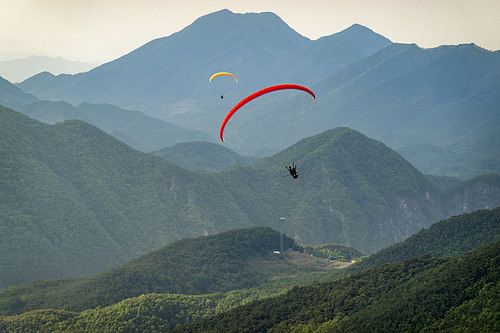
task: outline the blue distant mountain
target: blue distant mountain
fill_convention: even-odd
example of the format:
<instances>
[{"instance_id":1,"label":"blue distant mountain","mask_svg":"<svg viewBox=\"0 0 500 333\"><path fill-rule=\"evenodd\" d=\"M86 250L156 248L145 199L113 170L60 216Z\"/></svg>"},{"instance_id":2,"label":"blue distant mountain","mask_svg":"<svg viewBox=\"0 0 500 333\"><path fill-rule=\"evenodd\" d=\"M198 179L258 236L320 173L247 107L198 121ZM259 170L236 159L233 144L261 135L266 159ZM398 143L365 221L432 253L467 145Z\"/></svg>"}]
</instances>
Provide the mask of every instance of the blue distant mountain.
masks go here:
<instances>
[{"instance_id":1,"label":"blue distant mountain","mask_svg":"<svg viewBox=\"0 0 500 333\"><path fill-rule=\"evenodd\" d=\"M63 73L70 74L74 74L91 70L95 65L79 61L72 61L59 57L33 56L21 59L15 59L0 61L0 76L8 80L13 83L21 82L32 76L45 71L55 74L59 74Z\"/></svg>"},{"instance_id":2,"label":"blue distant mountain","mask_svg":"<svg viewBox=\"0 0 500 333\"><path fill-rule=\"evenodd\" d=\"M500 53L485 50L473 44L423 49L411 44L397 44L363 26L355 24L341 32L313 40L300 35L273 13L256 13L238 14L223 10L201 17L177 33L150 42L122 57L85 73L58 76L42 73L16 85L43 100L63 100L76 105L86 102L114 104L124 109L141 111L151 116L194 130L200 130L216 137L223 118L233 105L252 92L273 84L291 82L308 86L316 93L316 102L299 106L301 119L289 120L288 128L301 125L294 138L271 143L284 131L274 127L264 130L261 124L275 105L281 106L280 112L290 109L278 93L271 101L248 105L244 121L242 116L231 122L231 130L236 134L235 139L226 141L225 145L239 154L261 156L273 154L303 138L340 126L350 127L381 141L401 153L424 173L467 178L481 173L500 172L500 94ZM239 77L237 85L223 101L207 80L217 71L230 71Z\"/></svg>"},{"instance_id":3,"label":"blue distant mountain","mask_svg":"<svg viewBox=\"0 0 500 333\"><path fill-rule=\"evenodd\" d=\"M309 128L308 133L339 126L347 126L380 140L401 153L413 164L426 173L465 177L487 172L500 172L500 93L500 51L491 52L472 44L423 49L415 45L394 44L369 57L343 68L313 86L318 96L314 109L307 113L310 117L303 121Z\"/></svg>"},{"instance_id":4,"label":"blue distant mountain","mask_svg":"<svg viewBox=\"0 0 500 333\"><path fill-rule=\"evenodd\" d=\"M192 112L201 107L205 110L213 98L208 87L208 78L214 73L222 70L237 73L239 80L238 90L242 96L266 85L299 80L304 84L313 83L339 69L391 44L389 40L363 27L356 25L340 33L313 41L297 33L273 13L261 13L235 14L226 9L199 18L186 28L169 36L153 40L124 56L87 72L71 76L62 75L51 78L34 76L18 86L42 99L67 101L73 104L85 102L113 104L125 108L133 108L166 120L185 110Z\"/></svg>"},{"instance_id":5,"label":"blue distant mountain","mask_svg":"<svg viewBox=\"0 0 500 333\"><path fill-rule=\"evenodd\" d=\"M135 110L127 110L113 105L84 103L74 106L64 101L55 101L39 100L34 96L23 91L9 82L0 77L0 105L12 108L40 121L50 124L72 119L78 119L96 126L136 149L146 152L157 150L174 145L180 142L200 141L215 142L217 137L199 130L189 129L163 120L157 119ZM44 72L38 76L49 78L54 76L52 74Z\"/></svg>"}]
</instances>

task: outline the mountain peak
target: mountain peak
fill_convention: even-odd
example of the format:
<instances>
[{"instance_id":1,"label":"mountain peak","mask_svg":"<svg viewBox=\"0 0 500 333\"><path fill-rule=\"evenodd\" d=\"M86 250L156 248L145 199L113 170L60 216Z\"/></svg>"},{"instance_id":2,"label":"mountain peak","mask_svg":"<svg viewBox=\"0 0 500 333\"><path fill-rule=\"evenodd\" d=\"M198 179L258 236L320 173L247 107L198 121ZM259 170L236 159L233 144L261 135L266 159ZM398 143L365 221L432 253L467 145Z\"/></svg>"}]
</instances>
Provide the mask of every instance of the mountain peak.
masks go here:
<instances>
[{"instance_id":1,"label":"mountain peak","mask_svg":"<svg viewBox=\"0 0 500 333\"><path fill-rule=\"evenodd\" d=\"M371 54L393 43L392 41L385 37L362 25L356 23L352 25L348 28L334 35L335 36L345 39L355 46L365 54Z\"/></svg>"},{"instance_id":2,"label":"mountain peak","mask_svg":"<svg viewBox=\"0 0 500 333\"><path fill-rule=\"evenodd\" d=\"M217 21L221 19L222 18L226 18L231 17L235 15L235 13L234 13L228 9L223 9L218 11L217 11L210 13L209 13L198 18L193 22L193 24L197 22Z\"/></svg>"},{"instance_id":3,"label":"mountain peak","mask_svg":"<svg viewBox=\"0 0 500 333\"><path fill-rule=\"evenodd\" d=\"M205 36L210 30L210 35L214 35L219 39L223 36L232 36L244 34L244 35L265 40L270 38L269 34L279 34L292 35L296 38L299 36L304 39L308 39L299 34L289 26L277 15L271 12L260 12L234 13L226 8L203 16L194 21L190 26L186 27L183 31L203 31ZM284 38L290 38L288 35Z\"/></svg>"},{"instance_id":4,"label":"mountain peak","mask_svg":"<svg viewBox=\"0 0 500 333\"><path fill-rule=\"evenodd\" d=\"M343 30L343 31L352 30L365 30L373 32L373 31L365 26L362 25L357 23L353 23L349 28Z\"/></svg>"}]
</instances>

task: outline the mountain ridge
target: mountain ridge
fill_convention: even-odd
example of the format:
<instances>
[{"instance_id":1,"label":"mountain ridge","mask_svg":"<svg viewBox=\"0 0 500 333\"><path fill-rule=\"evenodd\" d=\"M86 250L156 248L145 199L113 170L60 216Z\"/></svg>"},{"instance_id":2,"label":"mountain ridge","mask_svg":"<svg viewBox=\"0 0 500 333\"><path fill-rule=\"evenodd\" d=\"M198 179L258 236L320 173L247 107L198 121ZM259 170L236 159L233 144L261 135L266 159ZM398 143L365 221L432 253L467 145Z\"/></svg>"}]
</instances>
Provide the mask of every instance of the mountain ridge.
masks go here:
<instances>
[{"instance_id":1,"label":"mountain ridge","mask_svg":"<svg viewBox=\"0 0 500 333\"><path fill-rule=\"evenodd\" d=\"M299 179L284 178L288 173L284 167L295 147L260 162L262 166L235 166L215 173L188 171L158 156L137 151L97 128L81 121L74 120L48 125L6 108L0 108L0 138L3 142L0 161L1 206L2 223L6 223L5 237L17 242L1 242L3 266L11 268L0 273L3 286L27 282L34 279L69 276L95 273L181 238L252 226L276 226L280 217L287 217L285 232L301 243L343 243L369 253L403 239L445 216L498 205L499 175L493 175L464 182L457 181L451 186L445 186L422 174L396 153L381 143L348 128L339 128L299 142L296 147Z\"/></svg>"},{"instance_id":2,"label":"mountain ridge","mask_svg":"<svg viewBox=\"0 0 500 333\"><path fill-rule=\"evenodd\" d=\"M273 302L291 293L297 292L296 283L289 278L281 284L273 286L273 282L253 288L222 294L201 295L197 298L187 295L153 293L125 300L103 309L101 305L108 304L110 298L117 300L134 293L130 289L145 288L164 288L165 283L159 285L153 281L155 276L162 276L161 271L167 269L164 274L171 277L166 284L171 284L176 278L172 272L179 269L166 264L182 257L182 265L188 265L190 273L185 276L186 286L193 288L192 281L203 281L198 277L204 276L205 281L216 281L217 270L208 270L217 262L234 263L234 251L240 258L240 268L231 273L245 272L247 264L243 264L247 258L269 252L278 246L278 232L261 227L226 232L221 234L180 240L97 276L63 281L43 281L11 289L0 294L0 304L4 304L3 313L13 313L35 308L45 308L58 309L54 315L64 315L51 321L61 323L71 318L75 319L62 325L69 331L77 325L85 325L86 330L102 330L113 323L120 322L128 328L141 326L143 331L151 329L151 322L155 321L157 327L168 324L169 329L173 329L177 323L187 323L216 315L242 304L248 304L250 300L273 297ZM373 271L390 277L396 267L407 267L411 265L420 270L430 263L432 267L447 260L442 258L431 263L429 256L422 256L422 250L429 249L431 255L439 257L464 257L464 253L480 249L499 237L498 222L500 207L493 210L481 210L440 221L402 242L378 252L352 265L338 274L327 274L321 280L323 286L350 274L350 281L362 280L367 273ZM91 282L96 290L104 290L99 293L110 297L93 298L100 306L82 313L64 312L60 309L81 309L91 306L89 302L92 298L86 295L77 299L70 297L72 291L82 288ZM36 310L0 322L0 327L32 317L45 321L50 317L50 311ZM286 270L281 259L269 261L273 267L268 267L261 262L255 269L263 272L270 268L272 273L266 272L268 277L281 268ZM141 308L139 317L132 323L127 319L131 312L136 313ZM305 288L315 288L321 285L314 277ZM212 303L217 303L219 311L214 311ZM197 247L205 248L199 257ZM106 288L101 285L110 283L114 285ZM391 287L398 286L400 277ZM286 243L294 242L285 236ZM202 266L196 261L208 262ZM125 291L118 292L120 284ZM243 280L249 280L250 276L244 276ZM195 310L196 315L187 315ZM151 302L162 307L151 306ZM34 300L38 298L42 299L41 303ZM233 251L227 251L229 245ZM30 294L30 289L37 289ZM281 289L276 295L276 288ZM146 286L144 279L149 281ZM404 276L411 277L411 273ZM267 296L262 295L263 290Z\"/></svg>"},{"instance_id":3,"label":"mountain ridge","mask_svg":"<svg viewBox=\"0 0 500 333\"><path fill-rule=\"evenodd\" d=\"M26 93L21 89L12 84L7 80L1 77L0 78L0 97L1 105L12 108L17 108L27 103L31 103L36 101L39 99L32 95L33 94Z\"/></svg>"},{"instance_id":4,"label":"mountain ridge","mask_svg":"<svg viewBox=\"0 0 500 333\"><path fill-rule=\"evenodd\" d=\"M490 161L499 159L500 143L496 136L500 126L500 119L495 111L498 104L498 96L493 93L497 88L500 81L500 52L489 52L472 44L453 46L444 46L432 49L421 49L414 45L393 44L387 48L342 69L312 87L321 98L316 101L313 109L308 113L316 116L304 119L304 124L317 130L340 126L348 126L383 142L395 150L405 152L405 157L425 173L430 173L431 169L440 170L441 175L458 175L463 179L478 174L458 168L464 156L468 162L468 168L474 170L482 167L484 173L498 171ZM415 149L419 144L428 145L447 151L453 159L441 159L429 151L429 161L424 161L422 155L417 154ZM479 139L484 137L489 132L487 140L488 146L481 144Z\"/></svg>"},{"instance_id":5,"label":"mountain ridge","mask_svg":"<svg viewBox=\"0 0 500 333\"><path fill-rule=\"evenodd\" d=\"M53 57L32 55L26 58L20 59L15 59L0 61L0 75L12 83L22 82L28 78L41 72L50 72L57 75L62 73L73 74L90 70L95 66L91 64L79 61L73 61L58 57Z\"/></svg>"},{"instance_id":6,"label":"mountain ridge","mask_svg":"<svg viewBox=\"0 0 500 333\"><path fill-rule=\"evenodd\" d=\"M192 170L218 171L238 164L243 165L251 165L259 158L240 155L225 147L219 144L200 141L196 141L194 142L186 142L178 143L170 147L164 148L154 152L153 153L161 156L187 169Z\"/></svg>"},{"instance_id":7,"label":"mountain ridge","mask_svg":"<svg viewBox=\"0 0 500 333\"><path fill-rule=\"evenodd\" d=\"M95 104L85 103L75 106L63 101L54 101L40 100L30 94L24 92L19 88L6 80L0 80L0 105L15 109L31 117L49 124L72 119L78 119L99 127L122 141L141 151L149 152L173 145L179 142L202 140L209 142L214 142L216 137L198 130L193 130L158 119L154 118L135 110L127 110L108 104ZM49 80L55 76L45 71L37 76Z\"/></svg>"},{"instance_id":8,"label":"mountain ridge","mask_svg":"<svg viewBox=\"0 0 500 333\"><path fill-rule=\"evenodd\" d=\"M407 327L414 328L419 331L428 329L435 330L446 328L452 330L469 329L490 331L497 324L494 318L496 293L495 286L498 277L499 243L492 243L453 259L448 260L432 258L428 256L417 257L398 263L378 266L331 282L295 288L281 296L258 301L244 305L215 316L175 328L172 332L223 331L261 332L268 331L291 331L298 330L314 332L329 330L365 332L370 331L397 332ZM479 306L476 310L470 303Z\"/></svg>"},{"instance_id":9,"label":"mountain ridge","mask_svg":"<svg viewBox=\"0 0 500 333\"><path fill-rule=\"evenodd\" d=\"M300 270L298 265L291 267L272 252L279 249L280 237L278 232L268 227L255 227L251 228L226 231L218 234L178 240L166 246L148 253L140 257L96 275L85 277L44 281L38 281L3 293L3 299L23 298L22 305L14 311L19 313L35 309L52 308L74 311L80 311L101 306L107 306L125 299L151 293L190 294L194 295L223 292L254 287L270 279L281 271L291 271ZM284 241L290 248L298 245L285 235ZM10 312L15 309L3 308L3 313ZM43 293L28 291L34 287Z\"/></svg>"},{"instance_id":10,"label":"mountain ridge","mask_svg":"<svg viewBox=\"0 0 500 333\"><path fill-rule=\"evenodd\" d=\"M352 268L355 270L360 270L384 264L403 261L413 257L429 254L435 257L455 257L490 243L500 242L500 207L496 208L480 210L469 213L458 215L439 221L404 240L381 250L367 258Z\"/></svg>"},{"instance_id":11,"label":"mountain ridge","mask_svg":"<svg viewBox=\"0 0 500 333\"><path fill-rule=\"evenodd\" d=\"M302 84L311 87L318 97L314 104L302 106L304 129L298 139L315 135L332 128L346 126L379 140L401 153L424 173L453 176L466 179L482 173L500 172L500 145L498 141L499 123L496 110L500 77L498 50L493 52L482 49L473 44L449 45L424 50L413 44L396 44L365 27L355 24L341 32L312 41L298 34L273 13L237 14L225 10L203 16L180 31L147 43L126 55L86 73L54 77L39 75L16 85L42 99L65 100L76 105L82 102L115 104L123 108L137 110L184 127L216 134L224 115L238 100L263 87L286 81ZM258 141L243 132L249 132L259 138L263 133L261 128L250 121L244 125L232 124L241 142L226 142L229 148L240 154L262 156L263 151L250 151L249 147L259 146ZM207 81L211 74L222 70L233 72L241 79L223 103ZM274 103L253 106L253 110L270 108L274 105L286 105L287 100L277 97ZM273 153L290 146L291 141L274 148ZM445 151L446 158L441 159L436 150ZM208 48L198 48L204 43L212 43Z\"/></svg>"},{"instance_id":12,"label":"mountain ridge","mask_svg":"<svg viewBox=\"0 0 500 333\"><path fill-rule=\"evenodd\" d=\"M280 69L293 64L291 57L304 57L301 53L307 45L314 45L317 41L312 41L300 35L273 13L256 13L236 14L227 10L223 10L200 17L187 27L169 36L156 39L113 61L102 65L88 72L69 77L56 77L42 85L36 84L36 77L19 84L21 88L33 93L44 100L62 99L74 104L85 102L97 103L105 102L127 108L134 107L148 114L167 120L177 110L176 103L186 103L199 97L208 98L205 78L221 70L237 72L241 80L243 91L249 93L264 85L278 83L276 74ZM147 98L135 96L131 92L143 91L147 87ZM96 99L96 95L103 96L103 91L107 91L105 99ZM381 47L388 45L391 41L381 40ZM140 79L141 87L130 78ZM132 98L143 98L139 103ZM129 70L122 71L123 66Z\"/></svg>"}]
</instances>

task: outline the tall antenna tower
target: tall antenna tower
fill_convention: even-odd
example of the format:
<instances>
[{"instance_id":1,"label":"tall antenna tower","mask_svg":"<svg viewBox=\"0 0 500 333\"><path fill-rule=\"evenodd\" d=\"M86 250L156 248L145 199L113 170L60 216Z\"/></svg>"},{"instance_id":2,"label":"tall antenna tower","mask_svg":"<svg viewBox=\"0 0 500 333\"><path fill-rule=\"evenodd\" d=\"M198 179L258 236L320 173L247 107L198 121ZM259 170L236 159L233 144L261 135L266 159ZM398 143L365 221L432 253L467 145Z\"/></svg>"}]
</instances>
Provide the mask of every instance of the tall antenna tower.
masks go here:
<instances>
[{"instance_id":1,"label":"tall antenna tower","mask_svg":"<svg viewBox=\"0 0 500 333\"><path fill-rule=\"evenodd\" d=\"M284 254L283 253L283 224L285 219L286 218L282 217L280 219L280 225L279 229L280 235L280 255Z\"/></svg>"}]
</instances>

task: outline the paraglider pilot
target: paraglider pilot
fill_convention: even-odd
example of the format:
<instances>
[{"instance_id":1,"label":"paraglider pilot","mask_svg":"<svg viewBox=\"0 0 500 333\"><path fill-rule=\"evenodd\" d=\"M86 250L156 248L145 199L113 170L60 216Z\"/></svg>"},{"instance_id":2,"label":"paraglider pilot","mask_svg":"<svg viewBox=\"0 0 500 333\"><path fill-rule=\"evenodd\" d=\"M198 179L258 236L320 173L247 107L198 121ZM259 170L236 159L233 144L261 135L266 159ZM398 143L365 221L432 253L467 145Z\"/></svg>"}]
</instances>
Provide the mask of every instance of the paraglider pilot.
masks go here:
<instances>
[{"instance_id":1,"label":"paraglider pilot","mask_svg":"<svg viewBox=\"0 0 500 333\"><path fill-rule=\"evenodd\" d=\"M292 166L286 166L286 167L290 173L290 174L294 179L298 178L298 174L296 169L297 169L295 164L292 161Z\"/></svg>"}]
</instances>

